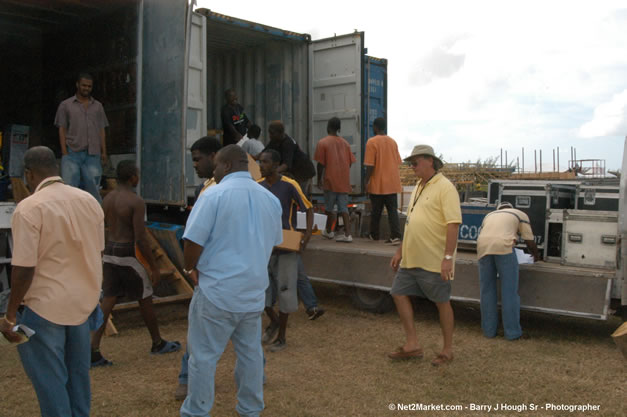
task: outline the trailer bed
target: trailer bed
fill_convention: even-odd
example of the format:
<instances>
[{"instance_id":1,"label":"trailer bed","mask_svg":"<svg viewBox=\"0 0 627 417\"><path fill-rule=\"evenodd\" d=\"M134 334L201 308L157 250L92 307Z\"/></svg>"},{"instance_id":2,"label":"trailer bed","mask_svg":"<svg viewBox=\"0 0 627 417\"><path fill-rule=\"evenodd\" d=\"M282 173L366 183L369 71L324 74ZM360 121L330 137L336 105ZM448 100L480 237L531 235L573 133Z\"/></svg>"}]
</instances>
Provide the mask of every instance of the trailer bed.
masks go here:
<instances>
[{"instance_id":1,"label":"trailer bed","mask_svg":"<svg viewBox=\"0 0 627 417\"><path fill-rule=\"evenodd\" d=\"M605 320L608 315L612 280L615 276L615 271L603 269L561 265L557 263L540 262L532 265L521 265L519 291L522 309L565 315ZM353 243L340 243L317 236L313 236L303 256L306 271L312 280L333 283L374 290L387 291L391 288L395 273L389 266L389 262L398 247L355 237ZM456 260L456 270L452 296L454 300L479 303L479 279L476 253L467 251L459 251Z\"/></svg>"}]
</instances>

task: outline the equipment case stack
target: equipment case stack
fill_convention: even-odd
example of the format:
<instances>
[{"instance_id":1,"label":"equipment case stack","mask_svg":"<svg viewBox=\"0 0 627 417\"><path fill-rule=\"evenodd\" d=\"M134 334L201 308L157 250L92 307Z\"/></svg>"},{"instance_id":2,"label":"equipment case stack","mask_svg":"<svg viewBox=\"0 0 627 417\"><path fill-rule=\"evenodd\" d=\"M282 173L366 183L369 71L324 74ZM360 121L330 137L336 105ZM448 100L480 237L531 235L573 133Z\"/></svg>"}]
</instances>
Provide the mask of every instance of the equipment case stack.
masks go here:
<instances>
[{"instance_id":1,"label":"equipment case stack","mask_svg":"<svg viewBox=\"0 0 627 417\"><path fill-rule=\"evenodd\" d=\"M544 251L544 255L547 256L545 243L549 230L549 223L547 219L551 218L552 210L575 209L576 183L539 181L531 180L493 180L489 185L489 194L488 199L491 204L497 204L501 202L510 202L513 207L526 213L529 217L532 230L535 236L536 243L539 249ZM559 223L560 219L558 214L553 216L554 223ZM523 247L525 242L520 242L519 246ZM555 230L560 228L551 227Z\"/></svg>"}]
</instances>

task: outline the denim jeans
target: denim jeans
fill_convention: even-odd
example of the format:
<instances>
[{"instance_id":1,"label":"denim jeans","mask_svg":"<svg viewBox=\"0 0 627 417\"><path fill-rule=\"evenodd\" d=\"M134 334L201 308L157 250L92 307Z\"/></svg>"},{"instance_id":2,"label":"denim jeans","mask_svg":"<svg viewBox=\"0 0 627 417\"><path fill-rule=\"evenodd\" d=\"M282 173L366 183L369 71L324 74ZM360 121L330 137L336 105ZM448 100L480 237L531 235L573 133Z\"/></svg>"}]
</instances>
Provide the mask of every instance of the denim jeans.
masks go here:
<instances>
[{"instance_id":1,"label":"denim jeans","mask_svg":"<svg viewBox=\"0 0 627 417\"><path fill-rule=\"evenodd\" d=\"M189 352L187 348L186 348L185 352L181 360L181 367L180 372L178 378L180 384L184 385L188 385L188 372L189 374L188 368ZM264 353L263 362L264 371L263 380L263 384L267 383L266 382L265 366L266 364L265 354Z\"/></svg>"},{"instance_id":2,"label":"denim jeans","mask_svg":"<svg viewBox=\"0 0 627 417\"><path fill-rule=\"evenodd\" d=\"M188 366L189 354L189 350L186 348L185 352L181 360L181 367L180 372L178 377L179 383L180 384L187 385L188 383Z\"/></svg>"},{"instance_id":3,"label":"denim jeans","mask_svg":"<svg viewBox=\"0 0 627 417\"><path fill-rule=\"evenodd\" d=\"M90 401L91 397L89 372L90 364L90 335L88 322L75 326L68 326L58 325L48 321L26 307L23 312L18 318L18 322L27 326L36 332L28 342L17 346L18 351L25 371L32 383L38 399L42 417L56 417L60 416L85 417L90 416Z\"/></svg>"},{"instance_id":4,"label":"denim jeans","mask_svg":"<svg viewBox=\"0 0 627 417\"><path fill-rule=\"evenodd\" d=\"M501 282L501 300L502 318L505 338L510 340L519 338L522 334L520 323L520 298L518 293L519 275L519 267L516 255L513 253L505 255L487 255L479 259L480 293L481 324L484 335L490 338L496 336L498 326L497 289L497 272Z\"/></svg>"},{"instance_id":5,"label":"denim jeans","mask_svg":"<svg viewBox=\"0 0 627 417\"><path fill-rule=\"evenodd\" d=\"M311 283L309 279L304 270L304 265L301 257L299 254L298 258L297 271L298 271L297 288L298 296L307 310L311 309L318 306L317 299Z\"/></svg>"},{"instance_id":6,"label":"denim jeans","mask_svg":"<svg viewBox=\"0 0 627 417\"><path fill-rule=\"evenodd\" d=\"M188 362L189 376L188 394L180 410L181 417L207 417L213 405L215 394L214 390L216 366L228 342L232 341L237 358L235 366L235 380L238 388L237 393L238 402L236 408L239 415L248 417L259 416L264 407L263 396L263 355L261 343L261 312L235 313L223 310L212 304L204 295L200 289L196 286L189 310L188 346L189 358Z\"/></svg>"},{"instance_id":7,"label":"denim jeans","mask_svg":"<svg viewBox=\"0 0 627 417\"><path fill-rule=\"evenodd\" d=\"M398 210L397 194L389 194L383 195L371 194L369 195L371 202L372 208L370 229L370 233L375 240L378 240L380 235L380 220L384 205L387 211L390 231L390 238L401 238Z\"/></svg>"},{"instance_id":8,"label":"denim jeans","mask_svg":"<svg viewBox=\"0 0 627 417\"><path fill-rule=\"evenodd\" d=\"M98 189L101 179L102 171L100 155L89 155L87 151L74 152L68 146L67 151L67 155L63 155L61 163L61 175L65 183L72 186L82 188L93 196L99 203L103 203Z\"/></svg>"}]
</instances>

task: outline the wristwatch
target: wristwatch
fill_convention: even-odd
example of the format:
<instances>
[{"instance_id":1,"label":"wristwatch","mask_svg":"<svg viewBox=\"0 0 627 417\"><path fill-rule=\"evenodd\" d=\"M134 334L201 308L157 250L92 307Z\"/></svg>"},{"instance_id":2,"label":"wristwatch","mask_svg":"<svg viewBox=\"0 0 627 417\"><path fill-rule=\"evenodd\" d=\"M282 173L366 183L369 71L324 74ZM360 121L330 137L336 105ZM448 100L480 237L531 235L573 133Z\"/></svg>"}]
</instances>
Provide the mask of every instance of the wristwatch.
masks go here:
<instances>
[{"instance_id":1,"label":"wristwatch","mask_svg":"<svg viewBox=\"0 0 627 417\"><path fill-rule=\"evenodd\" d=\"M444 258L446 260L452 260L453 258L453 256L451 255L445 255Z\"/></svg>"}]
</instances>

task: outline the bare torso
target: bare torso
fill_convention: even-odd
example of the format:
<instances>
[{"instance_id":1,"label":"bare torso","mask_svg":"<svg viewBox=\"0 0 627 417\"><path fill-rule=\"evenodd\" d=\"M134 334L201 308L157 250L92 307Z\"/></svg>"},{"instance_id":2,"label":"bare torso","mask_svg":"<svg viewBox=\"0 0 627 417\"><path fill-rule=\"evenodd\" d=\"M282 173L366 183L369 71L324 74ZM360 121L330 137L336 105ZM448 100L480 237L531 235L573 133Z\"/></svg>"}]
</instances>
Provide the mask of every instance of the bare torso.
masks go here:
<instances>
[{"instance_id":1,"label":"bare torso","mask_svg":"<svg viewBox=\"0 0 627 417\"><path fill-rule=\"evenodd\" d=\"M137 222L141 223L143 229L143 224L145 205L142 199L134 193L131 189L124 187L118 187L104 198L103 203L103 208L105 216L105 223L107 230L107 241L122 243L136 241L139 236L136 236Z\"/></svg>"}]
</instances>

